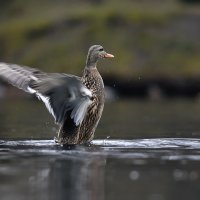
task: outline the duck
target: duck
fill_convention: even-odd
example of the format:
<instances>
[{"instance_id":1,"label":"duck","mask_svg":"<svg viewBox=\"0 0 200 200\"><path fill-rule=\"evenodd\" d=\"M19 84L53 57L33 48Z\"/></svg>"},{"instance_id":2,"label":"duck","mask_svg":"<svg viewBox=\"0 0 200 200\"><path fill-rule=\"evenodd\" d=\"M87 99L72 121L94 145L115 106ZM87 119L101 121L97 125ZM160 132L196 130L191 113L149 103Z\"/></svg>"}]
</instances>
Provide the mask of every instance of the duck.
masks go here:
<instances>
[{"instance_id":1,"label":"duck","mask_svg":"<svg viewBox=\"0 0 200 200\"><path fill-rule=\"evenodd\" d=\"M46 73L36 68L0 62L0 78L16 87L36 96L40 100L44 103L50 114L54 117L55 121L59 128L58 129L57 137L55 137L55 142L61 145L88 144L93 140L96 129L103 112L105 100L104 87L103 80L97 68L97 64L100 59L109 58L113 58L114 55L107 53L101 45L94 45L89 48L86 61L86 64L83 71L82 78L74 75L62 73Z\"/></svg>"}]
</instances>

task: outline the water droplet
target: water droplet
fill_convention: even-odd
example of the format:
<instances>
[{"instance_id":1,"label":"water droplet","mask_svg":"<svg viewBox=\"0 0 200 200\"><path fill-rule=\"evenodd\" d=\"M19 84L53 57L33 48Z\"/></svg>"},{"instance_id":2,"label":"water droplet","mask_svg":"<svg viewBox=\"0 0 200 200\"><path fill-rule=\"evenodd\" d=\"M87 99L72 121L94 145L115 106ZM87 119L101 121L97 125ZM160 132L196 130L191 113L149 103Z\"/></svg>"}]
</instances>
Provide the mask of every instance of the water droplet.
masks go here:
<instances>
[{"instance_id":1,"label":"water droplet","mask_svg":"<svg viewBox=\"0 0 200 200\"><path fill-rule=\"evenodd\" d=\"M148 162L145 160L135 159L133 162L134 165L144 165Z\"/></svg>"},{"instance_id":2,"label":"water droplet","mask_svg":"<svg viewBox=\"0 0 200 200\"><path fill-rule=\"evenodd\" d=\"M12 132L16 132L16 129L12 128L14 129L11 129Z\"/></svg>"},{"instance_id":3,"label":"water droplet","mask_svg":"<svg viewBox=\"0 0 200 200\"><path fill-rule=\"evenodd\" d=\"M135 181L136 179L137 181L140 175L138 171L131 171L129 175L130 179Z\"/></svg>"},{"instance_id":4,"label":"water droplet","mask_svg":"<svg viewBox=\"0 0 200 200\"><path fill-rule=\"evenodd\" d=\"M55 132L57 131L57 128L53 127L52 126L52 131Z\"/></svg>"},{"instance_id":5,"label":"water droplet","mask_svg":"<svg viewBox=\"0 0 200 200\"><path fill-rule=\"evenodd\" d=\"M30 183L31 183L35 182L35 177L34 176L30 176L28 180L29 182Z\"/></svg>"},{"instance_id":6,"label":"water droplet","mask_svg":"<svg viewBox=\"0 0 200 200\"><path fill-rule=\"evenodd\" d=\"M187 172L182 170L176 169L173 173L174 179L177 181L182 181L187 179L188 177L188 173Z\"/></svg>"},{"instance_id":7,"label":"water droplet","mask_svg":"<svg viewBox=\"0 0 200 200\"><path fill-rule=\"evenodd\" d=\"M197 180L199 178L199 174L195 171L191 171L189 175L190 180L193 181Z\"/></svg>"},{"instance_id":8,"label":"water droplet","mask_svg":"<svg viewBox=\"0 0 200 200\"><path fill-rule=\"evenodd\" d=\"M163 200L164 199L162 195L160 194L152 194L149 198L149 200Z\"/></svg>"}]
</instances>

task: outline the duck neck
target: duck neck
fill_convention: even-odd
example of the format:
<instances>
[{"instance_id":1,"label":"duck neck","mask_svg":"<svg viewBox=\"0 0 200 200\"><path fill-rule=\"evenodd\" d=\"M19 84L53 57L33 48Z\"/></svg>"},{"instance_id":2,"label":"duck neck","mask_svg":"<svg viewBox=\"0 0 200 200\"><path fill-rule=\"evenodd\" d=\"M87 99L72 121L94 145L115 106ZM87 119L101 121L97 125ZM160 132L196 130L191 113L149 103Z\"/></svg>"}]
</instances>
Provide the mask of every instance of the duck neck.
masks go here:
<instances>
[{"instance_id":1,"label":"duck neck","mask_svg":"<svg viewBox=\"0 0 200 200\"><path fill-rule=\"evenodd\" d=\"M97 63L93 64L88 64L90 65L86 64L85 68L88 69L95 69L97 65Z\"/></svg>"},{"instance_id":2,"label":"duck neck","mask_svg":"<svg viewBox=\"0 0 200 200\"><path fill-rule=\"evenodd\" d=\"M92 74L96 73L97 70L98 72L96 65L97 67L97 62L92 63L90 62L86 62L86 65L83 72L83 77L87 77L92 75Z\"/></svg>"},{"instance_id":3,"label":"duck neck","mask_svg":"<svg viewBox=\"0 0 200 200\"><path fill-rule=\"evenodd\" d=\"M89 55L87 57L86 63L86 67L87 69L91 69L96 68L98 60L98 59L93 56Z\"/></svg>"}]
</instances>

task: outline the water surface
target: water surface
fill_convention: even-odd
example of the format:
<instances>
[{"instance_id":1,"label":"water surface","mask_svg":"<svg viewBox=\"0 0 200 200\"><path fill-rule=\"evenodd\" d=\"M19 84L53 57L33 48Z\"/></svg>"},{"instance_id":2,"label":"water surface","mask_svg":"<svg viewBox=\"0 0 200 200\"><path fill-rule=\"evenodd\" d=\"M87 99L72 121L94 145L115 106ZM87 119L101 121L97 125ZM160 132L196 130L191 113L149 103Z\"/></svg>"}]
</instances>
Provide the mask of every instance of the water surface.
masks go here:
<instances>
[{"instance_id":1,"label":"water surface","mask_svg":"<svg viewBox=\"0 0 200 200\"><path fill-rule=\"evenodd\" d=\"M181 101L183 100L157 102L139 101L125 101L114 102L106 105L104 114L96 134L96 137L92 144L87 146L81 145L62 147L54 143L53 138L56 133L56 128L51 118L41 104L33 101L9 101L1 103L0 112L0 131L1 136L0 145L0 188L1 200L13 199L17 200L54 199L80 199L91 200L95 199L110 200L126 199L143 200L177 200L200 199L200 151L199 126L200 118L199 114L200 108L198 101Z\"/></svg>"}]
</instances>

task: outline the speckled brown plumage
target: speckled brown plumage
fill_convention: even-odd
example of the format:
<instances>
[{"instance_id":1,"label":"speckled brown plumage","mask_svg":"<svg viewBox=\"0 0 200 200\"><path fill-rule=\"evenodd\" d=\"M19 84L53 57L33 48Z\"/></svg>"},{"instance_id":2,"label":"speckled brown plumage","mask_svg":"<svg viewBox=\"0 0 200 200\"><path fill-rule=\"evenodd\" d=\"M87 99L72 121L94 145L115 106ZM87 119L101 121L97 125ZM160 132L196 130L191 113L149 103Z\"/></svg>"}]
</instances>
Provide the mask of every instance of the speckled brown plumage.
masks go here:
<instances>
[{"instance_id":1,"label":"speckled brown plumage","mask_svg":"<svg viewBox=\"0 0 200 200\"><path fill-rule=\"evenodd\" d=\"M84 119L81 126L80 127L80 135L79 140L80 138L80 143L84 143L92 140L94 136L94 133L102 114L104 106L105 99L104 88L104 84L100 74L99 73L96 67L92 69L85 69L84 72L82 79L83 84L90 90L92 91L92 103L88 108L87 114Z\"/></svg>"}]
</instances>

